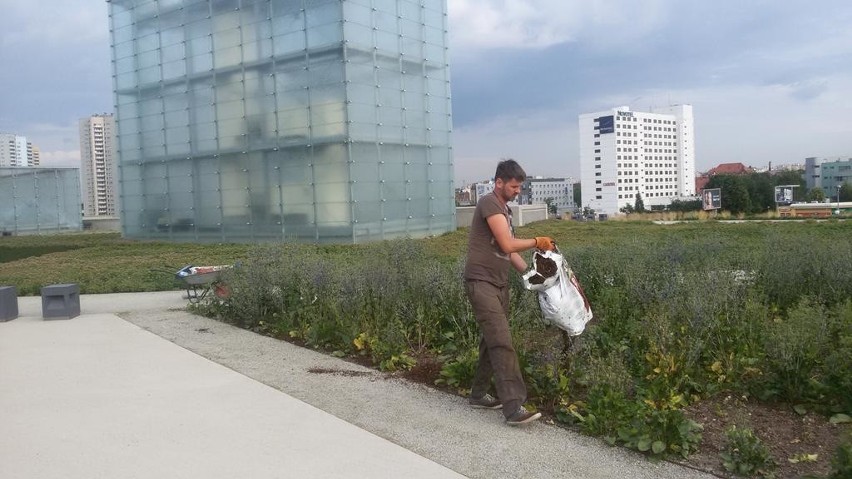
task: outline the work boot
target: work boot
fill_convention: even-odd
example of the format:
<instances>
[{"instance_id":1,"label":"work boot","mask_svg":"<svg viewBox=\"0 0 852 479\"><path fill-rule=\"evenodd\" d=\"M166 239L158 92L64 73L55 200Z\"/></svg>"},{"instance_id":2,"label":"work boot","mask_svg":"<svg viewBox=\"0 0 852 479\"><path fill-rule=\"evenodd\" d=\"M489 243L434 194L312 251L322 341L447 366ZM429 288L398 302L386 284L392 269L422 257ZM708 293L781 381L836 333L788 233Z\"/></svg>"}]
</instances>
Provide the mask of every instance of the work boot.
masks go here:
<instances>
[{"instance_id":1,"label":"work boot","mask_svg":"<svg viewBox=\"0 0 852 479\"><path fill-rule=\"evenodd\" d=\"M502 408L502 402L498 399L486 393L485 395L480 398L469 397L469 404L472 408L485 409L498 409Z\"/></svg>"},{"instance_id":2,"label":"work boot","mask_svg":"<svg viewBox=\"0 0 852 479\"><path fill-rule=\"evenodd\" d=\"M520 406L517 411L506 418L506 422L508 425L515 426L523 425L535 421L541 417L541 413L537 412L531 412L526 409L522 406Z\"/></svg>"}]
</instances>

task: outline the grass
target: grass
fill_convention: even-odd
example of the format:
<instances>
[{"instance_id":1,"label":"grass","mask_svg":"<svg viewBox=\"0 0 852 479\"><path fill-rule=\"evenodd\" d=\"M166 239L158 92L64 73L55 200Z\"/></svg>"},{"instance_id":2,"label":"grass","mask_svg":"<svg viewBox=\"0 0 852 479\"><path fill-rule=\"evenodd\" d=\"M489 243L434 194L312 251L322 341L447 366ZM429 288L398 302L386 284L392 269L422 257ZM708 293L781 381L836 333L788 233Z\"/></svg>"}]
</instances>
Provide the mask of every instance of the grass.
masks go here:
<instances>
[{"instance_id":1,"label":"grass","mask_svg":"<svg viewBox=\"0 0 852 479\"><path fill-rule=\"evenodd\" d=\"M174 280L174 272L188 264L208 265L213 264L232 264L235 260L246 255L250 245L220 244L201 245L125 240L115 233L82 233L48 236L21 236L0 238L0 283L16 286L21 296L38 295L41 287L48 284L67 283L78 283L83 294L170 290L178 288L180 284Z\"/></svg>"},{"instance_id":2,"label":"grass","mask_svg":"<svg viewBox=\"0 0 852 479\"><path fill-rule=\"evenodd\" d=\"M20 295L37 295L42 285L71 282L78 283L83 293L137 292L175 289L180 286L171 274L186 265L232 264L247 257L253 245L239 244L193 244L127 240L114 233L80 233L46 236L22 236L0 237L0 282L17 286ZM716 243L725 254L734 254L753 248L759 248L768 236L775 234L798 236L814 236L834 241L849 241L852 226L849 222L761 223L732 224L694 221L668 225L658 225L643 221L578 222L551 220L516 228L518 237L552 236L563 251L585 246L602 247L629 244L654 244L662 241L708 239ZM422 241L428 253L445 262L453 262L464 256L467 240L467 229L459 230ZM356 256L365 246L319 246L319 253L332 257Z\"/></svg>"}]
</instances>

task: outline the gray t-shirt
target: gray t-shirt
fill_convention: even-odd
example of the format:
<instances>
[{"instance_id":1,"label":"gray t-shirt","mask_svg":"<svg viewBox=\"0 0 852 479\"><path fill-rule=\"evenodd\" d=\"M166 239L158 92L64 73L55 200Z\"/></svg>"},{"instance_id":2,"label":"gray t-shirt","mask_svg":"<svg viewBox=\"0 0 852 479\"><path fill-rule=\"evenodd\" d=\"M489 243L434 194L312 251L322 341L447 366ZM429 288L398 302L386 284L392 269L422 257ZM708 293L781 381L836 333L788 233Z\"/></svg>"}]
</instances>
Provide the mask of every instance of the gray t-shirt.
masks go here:
<instances>
[{"instance_id":1,"label":"gray t-shirt","mask_svg":"<svg viewBox=\"0 0 852 479\"><path fill-rule=\"evenodd\" d=\"M492 191L480 199L477 203L470 228L468 250L464 274L465 280L477 280L486 281L500 287L508 285L508 276L511 264L510 255L502 252L493 235L486 219L495 214L505 215L511 231L511 210L500 202Z\"/></svg>"}]
</instances>

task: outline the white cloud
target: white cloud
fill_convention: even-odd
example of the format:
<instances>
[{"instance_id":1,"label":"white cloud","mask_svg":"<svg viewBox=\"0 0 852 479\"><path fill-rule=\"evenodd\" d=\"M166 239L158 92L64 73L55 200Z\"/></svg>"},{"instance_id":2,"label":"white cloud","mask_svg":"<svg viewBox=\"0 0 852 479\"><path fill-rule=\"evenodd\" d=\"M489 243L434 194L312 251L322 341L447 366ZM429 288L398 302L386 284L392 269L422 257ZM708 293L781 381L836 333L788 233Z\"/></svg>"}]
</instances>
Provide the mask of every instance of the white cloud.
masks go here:
<instances>
[{"instance_id":1,"label":"white cloud","mask_svg":"<svg viewBox=\"0 0 852 479\"><path fill-rule=\"evenodd\" d=\"M45 167L80 167L80 150L60 150L46 151L42 150L40 156L40 166Z\"/></svg>"},{"instance_id":2,"label":"white cloud","mask_svg":"<svg viewBox=\"0 0 852 479\"><path fill-rule=\"evenodd\" d=\"M458 48L498 48L502 47L515 48L542 47L571 40L574 28L568 24L570 18L549 18L546 13L554 8L535 8L527 2L515 0L492 1L486 0L453 0L448 5L451 25L450 34Z\"/></svg>"},{"instance_id":3,"label":"white cloud","mask_svg":"<svg viewBox=\"0 0 852 479\"><path fill-rule=\"evenodd\" d=\"M86 0L65 0L61 1L41 0L15 1L11 0L0 2L0 8L3 12L4 26L0 33L0 48L23 48L30 51L34 44L43 48L62 47L108 41L108 18L106 2Z\"/></svg>"},{"instance_id":4,"label":"white cloud","mask_svg":"<svg viewBox=\"0 0 852 479\"><path fill-rule=\"evenodd\" d=\"M564 0L452 0L448 3L450 22L450 34L453 49L463 53L483 49L509 48L514 49L544 48L558 44L576 41L582 37L595 37L598 42L590 44L592 48L597 48L596 44L624 44L642 36L658 27L668 17L667 8L662 8L671 0L646 0L642 2L624 2L617 0L594 1ZM595 32L607 32L599 36Z\"/></svg>"},{"instance_id":5,"label":"white cloud","mask_svg":"<svg viewBox=\"0 0 852 479\"><path fill-rule=\"evenodd\" d=\"M492 177L498 161L504 158L512 158L518 161L530 176L579 176L576 115L563 110L530 111L520 115L502 116L487 122L457 129L453 132L455 180L458 185Z\"/></svg>"}]
</instances>

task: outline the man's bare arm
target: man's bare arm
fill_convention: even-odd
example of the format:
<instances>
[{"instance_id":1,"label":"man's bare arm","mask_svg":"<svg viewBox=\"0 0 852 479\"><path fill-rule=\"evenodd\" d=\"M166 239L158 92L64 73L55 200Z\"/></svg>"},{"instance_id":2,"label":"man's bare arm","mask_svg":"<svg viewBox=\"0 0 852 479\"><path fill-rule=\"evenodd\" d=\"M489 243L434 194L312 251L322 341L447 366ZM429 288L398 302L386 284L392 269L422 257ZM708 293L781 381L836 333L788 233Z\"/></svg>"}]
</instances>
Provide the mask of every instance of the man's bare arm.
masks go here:
<instances>
[{"instance_id":1,"label":"man's bare arm","mask_svg":"<svg viewBox=\"0 0 852 479\"><path fill-rule=\"evenodd\" d=\"M501 214L495 214L487 217L487 222L492 233L498 245L503 252L507 254L520 252L536 247L536 239L523 239L513 238L510 231L508 222L505 216Z\"/></svg>"}]
</instances>

